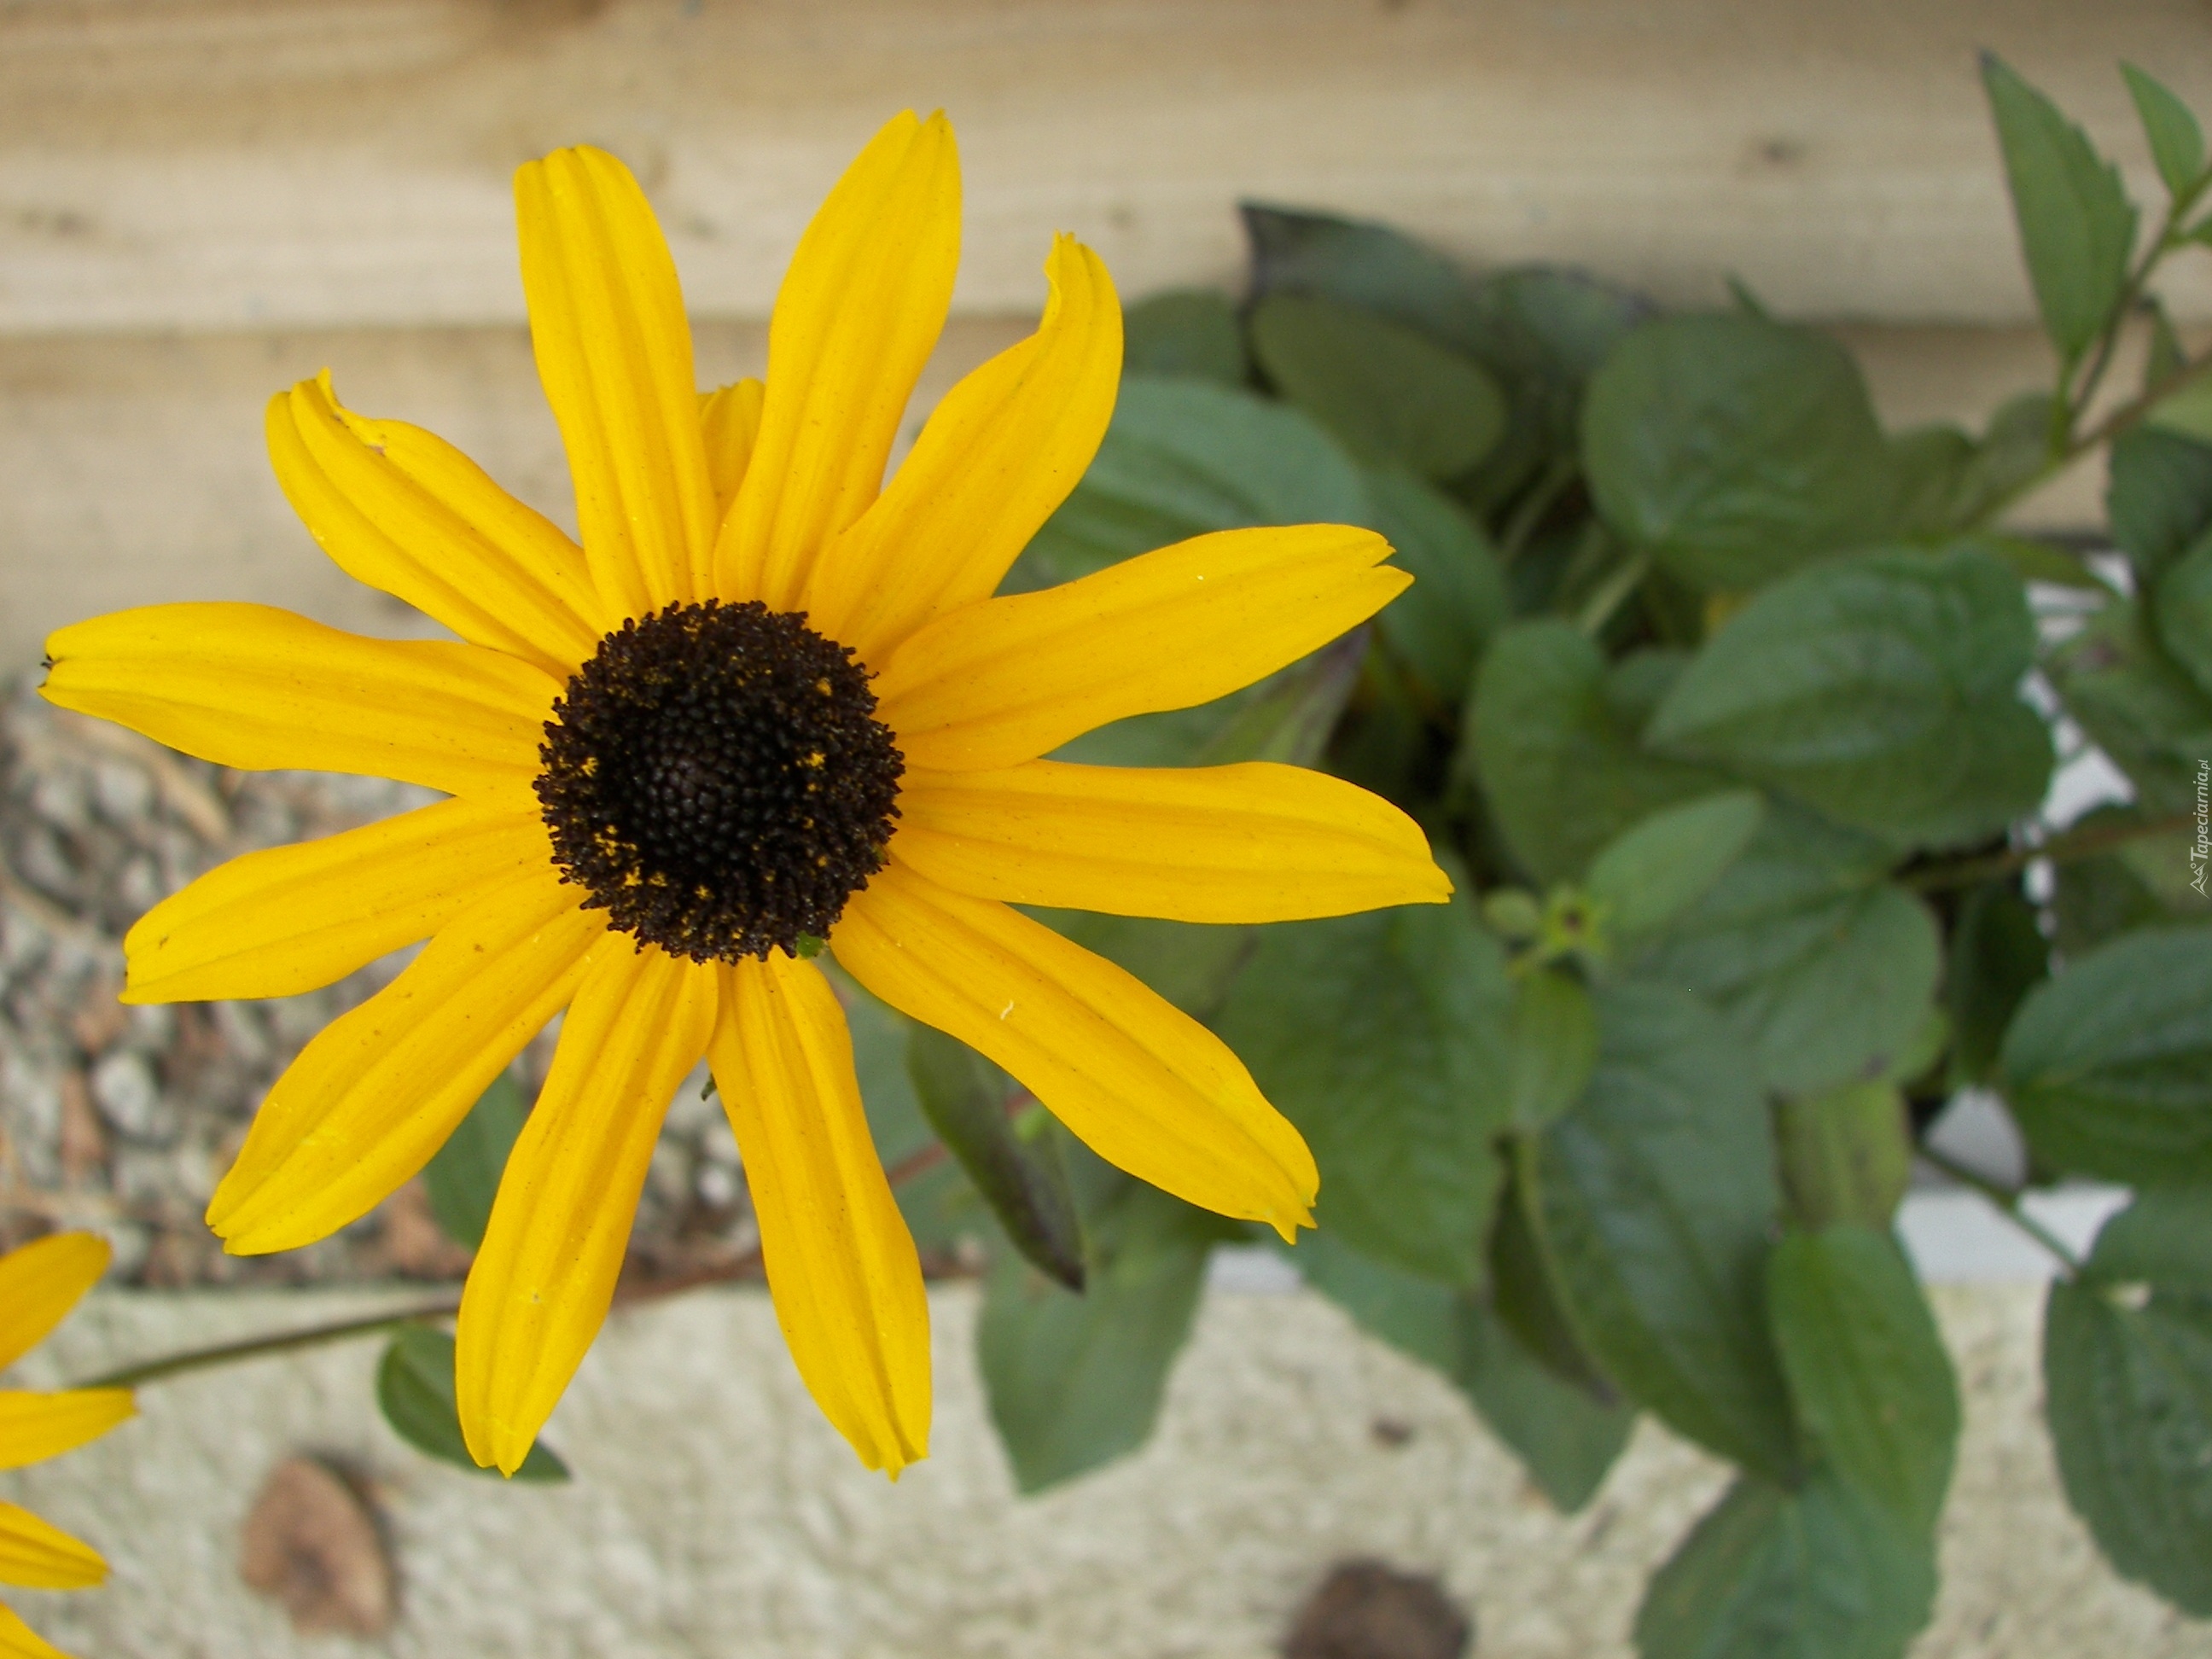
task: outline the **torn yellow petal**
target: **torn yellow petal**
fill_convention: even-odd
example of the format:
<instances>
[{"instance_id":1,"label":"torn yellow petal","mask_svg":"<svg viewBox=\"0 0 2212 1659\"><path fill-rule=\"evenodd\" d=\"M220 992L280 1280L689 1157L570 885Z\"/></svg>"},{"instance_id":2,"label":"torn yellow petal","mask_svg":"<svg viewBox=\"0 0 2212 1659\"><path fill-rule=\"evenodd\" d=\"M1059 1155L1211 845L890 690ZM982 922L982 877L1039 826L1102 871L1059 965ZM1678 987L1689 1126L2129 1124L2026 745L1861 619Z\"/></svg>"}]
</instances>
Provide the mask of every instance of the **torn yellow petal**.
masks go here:
<instances>
[{"instance_id":1,"label":"torn yellow petal","mask_svg":"<svg viewBox=\"0 0 2212 1659\"><path fill-rule=\"evenodd\" d=\"M456 1395L462 1433L475 1460L510 1475L520 1465L603 1322L611 1303L653 1150L673 1091L706 1050L716 1016L715 971L621 939L595 959L567 1016L549 1078L507 1161L483 1243L465 1285L457 1327Z\"/></svg>"},{"instance_id":2,"label":"torn yellow petal","mask_svg":"<svg viewBox=\"0 0 2212 1659\"><path fill-rule=\"evenodd\" d=\"M272 607L231 602L157 605L110 614L58 630L46 642L52 667L41 694L56 705L111 720L204 760L249 769L295 768L389 777L456 793L527 782L538 769L538 750L558 685L542 671L499 653L465 643L381 641L342 632Z\"/></svg>"},{"instance_id":3,"label":"torn yellow petal","mask_svg":"<svg viewBox=\"0 0 2212 1659\"><path fill-rule=\"evenodd\" d=\"M1314 650L1373 614L1411 582L1409 575L1378 563L1391 550L1373 532L1346 526L1310 526L1219 532L1139 556L1054 589L986 600L939 617L898 647L873 688L908 766L954 769L999 769L1037 757L1095 727L1130 715L1196 705L1242 687Z\"/></svg>"},{"instance_id":4,"label":"torn yellow petal","mask_svg":"<svg viewBox=\"0 0 2212 1659\"><path fill-rule=\"evenodd\" d=\"M941 330L949 306L958 256L961 190L952 129L940 112L922 122L908 111L886 124L846 171L800 239L772 313L765 398L753 460L716 547L717 592L726 598L763 600L772 610L796 610L810 568L826 546L875 500L906 403Z\"/></svg>"},{"instance_id":5,"label":"torn yellow petal","mask_svg":"<svg viewBox=\"0 0 2212 1659\"><path fill-rule=\"evenodd\" d=\"M13 1469L59 1455L103 1435L136 1413L133 1395L129 1389L91 1389L47 1392L0 1390L0 1469Z\"/></svg>"},{"instance_id":6,"label":"torn yellow petal","mask_svg":"<svg viewBox=\"0 0 2212 1659\"><path fill-rule=\"evenodd\" d=\"M236 1161L215 1193L206 1218L232 1254L262 1254L309 1243L360 1218L425 1164L499 1073L573 994L592 956L628 953L633 942L605 930L604 913L578 908L584 895L547 870L488 892L441 930L392 984L323 1030L298 1055L261 1104Z\"/></svg>"},{"instance_id":7,"label":"torn yellow petal","mask_svg":"<svg viewBox=\"0 0 2212 1659\"><path fill-rule=\"evenodd\" d=\"M12 1504L0 1503L0 1582L25 1588L65 1590L88 1588L104 1582L108 1570L99 1553L27 1510Z\"/></svg>"},{"instance_id":8,"label":"torn yellow petal","mask_svg":"<svg viewBox=\"0 0 2212 1659\"><path fill-rule=\"evenodd\" d=\"M971 372L940 403L884 493L831 547L814 569L805 604L823 630L855 649L864 661L882 661L893 646L936 615L989 597L1023 548L1079 481L1098 448L1112 414L1121 364L1122 335L1120 306L1103 261L1073 237L1061 234L1046 266L1051 292L1036 333Z\"/></svg>"},{"instance_id":9,"label":"torn yellow petal","mask_svg":"<svg viewBox=\"0 0 2212 1659\"><path fill-rule=\"evenodd\" d=\"M728 384L710 393L701 394L701 422L711 483L714 489L717 525L726 514L738 493L749 466L759 429L764 388L762 380L749 379Z\"/></svg>"},{"instance_id":10,"label":"torn yellow petal","mask_svg":"<svg viewBox=\"0 0 2212 1659\"><path fill-rule=\"evenodd\" d=\"M9 1609L0 1606L0 1659L71 1659L69 1656L42 1638Z\"/></svg>"},{"instance_id":11,"label":"torn yellow petal","mask_svg":"<svg viewBox=\"0 0 2212 1659\"><path fill-rule=\"evenodd\" d=\"M327 372L272 398L266 414L267 437L276 477L304 524L334 562L354 577L407 602L473 643L524 658L562 680L590 653L605 629L581 551L556 526L511 497L462 453L430 434L402 422L365 419L337 404Z\"/></svg>"},{"instance_id":12,"label":"torn yellow petal","mask_svg":"<svg viewBox=\"0 0 2212 1659\"><path fill-rule=\"evenodd\" d=\"M1316 771L1265 763L1188 769L1093 767L1036 761L1000 771L948 773L909 771L902 785L896 843L901 861L939 884L980 898L1206 923L1255 923L1341 915L1389 906L1445 901L1452 890L1419 827L1399 809L1367 791Z\"/></svg>"},{"instance_id":13,"label":"torn yellow petal","mask_svg":"<svg viewBox=\"0 0 2212 1659\"><path fill-rule=\"evenodd\" d=\"M533 798L519 789L508 794L450 799L320 840L250 853L221 866L149 910L125 935L126 1003L290 995L327 985L386 953L428 937L488 890L531 871L550 868L550 847Z\"/></svg>"},{"instance_id":14,"label":"torn yellow petal","mask_svg":"<svg viewBox=\"0 0 2212 1659\"><path fill-rule=\"evenodd\" d=\"M774 1304L792 1356L814 1400L866 1466L891 1474L926 1455L932 1410L928 1310L917 1253L875 1151L861 1102L847 1024L835 994L817 967L778 953L722 969L722 1010L711 1050L714 1076L741 1152Z\"/></svg>"},{"instance_id":15,"label":"torn yellow petal","mask_svg":"<svg viewBox=\"0 0 2212 1659\"><path fill-rule=\"evenodd\" d=\"M1310 1221L1319 1174L1300 1133L1265 1099L1243 1065L1218 1038L1123 970L1003 904L957 895L904 869L893 848L892 862L850 901L830 942L839 963L885 1003L963 1041L1014 1075L1070 1130L1109 1163L1200 1207L1273 1226L1287 1239Z\"/></svg>"},{"instance_id":16,"label":"torn yellow petal","mask_svg":"<svg viewBox=\"0 0 2212 1659\"><path fill-rule=\"evenodd\" d=\"M561 150L519 168L514 179L524 286L540 378L560 426L576 493L580 537L604 611L617 617L641 617L665 604L703 596L715 527L714 501L700 423L690 337L674 264L648 203L626 167L605 151L582 147Z\"/></svg>"},{"instance_id":17,"label":"torn yellow petal","mask_svg":"<svg viewBox=\"0 0 2212 1659\"><path fill-rule=\"evenodd\" d=\"M13 1364L47 1335L107 1268L112 1253L106 1240L83 1231L53 1233L0 1256L0 1370Z\"/></svg>"}]
</instances>

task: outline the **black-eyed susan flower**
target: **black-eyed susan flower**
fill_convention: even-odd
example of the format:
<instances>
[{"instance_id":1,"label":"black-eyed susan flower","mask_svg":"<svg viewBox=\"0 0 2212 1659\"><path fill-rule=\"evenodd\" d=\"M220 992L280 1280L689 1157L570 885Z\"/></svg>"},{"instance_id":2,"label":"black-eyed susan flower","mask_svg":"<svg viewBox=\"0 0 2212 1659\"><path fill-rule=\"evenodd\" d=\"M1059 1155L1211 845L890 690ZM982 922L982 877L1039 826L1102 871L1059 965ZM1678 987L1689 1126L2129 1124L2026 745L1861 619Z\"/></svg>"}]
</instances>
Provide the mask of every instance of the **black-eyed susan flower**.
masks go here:
<instances>
[{"instance_id":1,"label":"black-eyed susan flower","mask_svg":"<svg viewBox=\"0 0 2212 1659\"><path fill-rule=\"evenodd\" d=\"M106 1242L87 1232L51 1234L0 1257L0 1370L13 1364L52 1331L99 1279L111 1259ZM89 1389L48 1392L0 1389L0 1468L15 1468L58 1455L97 1437L134 1414L133 1394L127 1389ZM81 1589L104 1582L107 1568L98 1553L21 1507L0 1502L0 1583L41 1589ZM64 1659L62 1655L4 1607L0 1607L0 1659Z\"/></svg>"},{"instance_id":2,"label":"black-eyed susan flower","mask_svg":"<svg viewBox=\"0 0 2212 1659\"><path fill-rule=\"evenodd\" d=\"M702 1054L709 1060L744 1158L777 1316L813 1397L868 1465L893 1472L925 1454L930 1407L926 1303L915 1253L868 1138L841 1005L810 956L817 940L878 997L990 1055L1109 1161L1199 1206L1291 1231L1309 1220L1318 1176L1307 1147L1220 1041L1132 977L1012 908L1025 903L1207 921L1265 921L1443 899L1449 889L1415 825L1383 801L1320 774L1265 763L1183 770L1098 769L1040 757L1105 721L1206 702L1299 658L1373 613L1407 584L1375 534L1336 526L1202 536L1044 592L992 597L1016 555L1083 474L1107 427L1121 365L1121 313L1103 263L1070 236L1054 241L1039 330L960 382L883 488L896 423L946 314L957 252L960 179L949 125L905 114L886 125L844 175L800 240L773 313L767 379L699 394L674 266L641 191L613 157L580 148L525 166L517 176L522 270L538 362L573 470L581 546L426 432L345 410L325 377L276 397L268 423L276 471L308 528L342 568L444 623L459 642L371 641L250 604L161 605L93 620L52 637L47 697L223 764L373 773L428 786L451 799L325 841L240 858L155 908L128 937L128 1000L284 995L328 982L395 947L429 941L390 987L321 1032L270 1091L208 1216L234 1252L301 1246L358 1218L425 1164L487 1085L553 1014L567 1010L551 1073L507 1170L459 1315L457 1400L478 1461L516 1468L605 1318L665 1103Z\"/></svg>"}]
</instances>

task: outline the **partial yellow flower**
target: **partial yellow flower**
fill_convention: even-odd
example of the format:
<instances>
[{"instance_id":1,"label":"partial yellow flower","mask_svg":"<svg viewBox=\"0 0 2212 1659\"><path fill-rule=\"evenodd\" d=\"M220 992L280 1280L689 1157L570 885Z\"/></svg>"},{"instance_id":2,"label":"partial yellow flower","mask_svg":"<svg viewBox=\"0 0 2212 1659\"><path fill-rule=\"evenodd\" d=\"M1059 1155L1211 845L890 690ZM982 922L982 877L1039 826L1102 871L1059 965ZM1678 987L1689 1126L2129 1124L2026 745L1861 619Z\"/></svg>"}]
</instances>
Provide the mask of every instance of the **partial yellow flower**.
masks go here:
<instances>
[{"instance_id":1,"label":"partial yellow flower","mask_svg":"<svg viewBox=\"0 0 2212 1659\"><path fill-rule=\"evenodd\" d=\"M767 379L699 394L674 266L644 196L618 161L589 148L556 152L517 174L522 266L537 357L574 476L580 546L428 433L341 407L325 375L276 397L267 423L276 475L311 532L341 567L450 627L460 643L374 641L248 604L153 606L64 629L50 639L46 697L225 765L366 772L422 783L453 799L327 841L247 855L157 906L129 934L127 1001L281 995L327 983L390 950L429 941L389 988L320 1033L271 1091L208 1215L233 1252L293 1249L354 1221L424 1165L483 1089L556 1012L567 1012L551 1073L511 1159L459 1316L457 1400L472 1455L513 1472L604 1322L661 1117L678 1081L706 1056L743 1152L777 1316L812 1395L867 1465L893 1472L925 1454L931 1404L927 1305L915 1250L868 1136L842 1009L809 954L819 940L877 996L990 1055L1109 1161L1197 1205L1292 1232L1310 1221L1318 1176L1305 1145L1221 1042L1131 976L1011 908L1024 902L1209 921L1265 921L1445 898L1450 887L1405 815L1343 781L1281 766L1105 770L1041 757L1105 721L1206 702L1297 659L1370 616L1407 585L1378 536L1336 526L1200 537L1049 592L993 598L1007 568L1087 468L1109 421L1121 359L1121 311L1103 263L1072 236L1054 241L1039 330L966 377L940 404L888 488L880 484L899 420L948 310L958 246L960 179L950 125L904 114L885 125L843 176L801 240L774 312Z\"/></svg>"},{"instance_id":2,"label":"partial yellow flower","mask_svg":"<svg viewBox=\"0 0 2212 1659\"><path fill-rule=\"evenodd\" d=\"M108 1243L94 1234L67 1232L48 1236L0 1257L0 1370L12 1365L52 1330L104 1273L111 1258ZM63 1454L103 1434L135 1413L134 1395L126 1389L98 1389L44 1392L0 1389L0 1468L15 1468ZM95 1551L18 1505L0 1503L0 1583L40 1589L74 1589L96 1585L106 1577L106 1564ZM8 1608L0 1606L0 1659L67 1659Z\"/></svg>"}]
</instances>

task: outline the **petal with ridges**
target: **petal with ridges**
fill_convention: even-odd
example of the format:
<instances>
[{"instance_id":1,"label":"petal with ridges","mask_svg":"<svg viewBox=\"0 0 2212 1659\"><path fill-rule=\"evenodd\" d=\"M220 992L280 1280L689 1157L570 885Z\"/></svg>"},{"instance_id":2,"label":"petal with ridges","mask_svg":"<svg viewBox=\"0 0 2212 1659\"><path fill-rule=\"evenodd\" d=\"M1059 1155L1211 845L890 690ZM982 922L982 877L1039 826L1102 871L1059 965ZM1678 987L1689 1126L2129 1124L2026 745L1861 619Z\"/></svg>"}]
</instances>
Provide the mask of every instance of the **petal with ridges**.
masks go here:
<instances>
[{"instance_id":1,"label":"petal with ridges","mask_svg":"<svg viewBox=\"0 0 2212 1659\"><path fill-rule=\"evenodd\" d=\"M932 617L989 597L1022 550L1083 477L1105 434L1114 406L1123 353L1120 306L1103 260L1070 235L1061 234L1046 266L1051 292L1036 333L971 372L941 401L882 497L836 541L814 569L805 604L819 628L874 662Z\"/></svg>"},{"instance_id":2,"label":"petal with ridges","mask_svg":"<svg viewBox=\"0 0 2212 1659\"><path fill-rule=\"evenodd\" d=\"M520 1465L603 1322L610 1305L659 1129L674 1090L706 1050L715 1022L717 978L714 969L647 948L640 952L628 939L595 961L567 1016L549 1078L507 1161L482 1245L467 1281L457 1326L456 1392L460 1425L472 1456L511 1475Z\"/></svg>"},{"instance_id":3,"label":"petal with ridges","mask_svg":"<svg viewBox=\"0 0 2212 1659\"><path fill-rule=\"evenodd\" d=\"M1072 1132L1111 1164L1196 1206L1234 1217L1264 1221L1289 1238L1310 1219L1319 1174L1300 1133L1263 1097L1243 1065L1218 1038L1123 970L1001 903L959 896L902 868L894 842L892 862L850 901L830 942L839 963L883 1001L966 1042L1013 1074Z\"/></svg>"},{"instance_id":4,"label":"petal with ridges","mask_svg":"<svg viewBox=\"0 0 2212 1659\"><path fill-rule=\"evenodd\" d=\"M812 562L876 499L890 448L912 389L938 337L949 307L958 256L961 182L951 129L940 112L921 122L908 111L881 129L834 187L803 235L779 291L771 321L766 394L753 461L716 550L717 592L727 599L763 599L774 610L795 609Z\"/></svg>"},{"instance_id":5,"label":"petal with ridges","mask_svg":"<svg viewBox=\"0 0 2212 1659\"><path fill-rule=\"evenodd\" d=\"M263 1101L236 1161L213 1195L206 1219L232 1254L260 1254L307 1244L358 1218L421 1170L514 1055L569 1000L593 957L630 952L632 939L607 931L603 912L581 910L582 891L561 884L550 869L488 892L441 930L392 984L325 1028L303 1049Z\"/></svg>"},{"instance_id":6,"label":"petal with ridges","mask_svg":"<svg viewBox=\"0 0 2212 1659\"><path fill-rule=\"evenodd\" d=\"M516 659L471 644L371 639L333 629L280 609L234 602L150 605L64 627L47 638L46 653L52 665L40 695L58 706L114 721L201 759L247 769L300 769L384 776L458 794L525 782L537 772L544 725L560 687L543 672Z\"/></svg>"},{"instance_id":7,"label":"petal with ridges","mask_svg":"<svg viewBox=\"0 0 2212 1659\"><path fill-rule=\"evenodd\" d=\"M390 951L429 937L489 889L550 864L550 847L533 798L518 789L510 794L449 799L323 839L246 854L219 866L148 911L125 936L126 1003L289 996L327 985Z\"/></svg>"},{"instance_id":8,"label":"petal with ridges","mask_svg":"<svg viewBox=\"0 0 2212 1659\"><path fill-rule=\"evenodd\" d=\"M726 385L712 392L701 394L701 422L710 477L715 497L717 524L726 516L738 491L748 468L759 429L764 389L763 381L749 378Z\"/></svg>"},{"instance_id":9,"label":"petal with ridges","mask_svg":"<svg viewBox=\"0 0 2212 1659\"><path fill-rule=\"evenodd\" d=\"M103 1583L108 1571L99 1553L27 1510L12 1504L0 1503L0 1583L40 1589L73 1589L87 1588Z\"/></svg>"},{"instance_id":10,"label":"petal with ridges","mask_svg":"<svg viewBox=\"0 0 2212 1659\"><path fill-rule=\"evenodd\" d=\"M1138 556L1054 589L984 600L936 619L896 648L873 688L908 766L965 770L1001 768L1037 757L1095 727L1130 715L1197 705L1242 687L1314 650L1377 611L1412 581L1404 572L1378 564L1390 547L1373 532L1346 526L1306 526L1219 532Z\"/></svg>"},{"instance_id":11,"label":"petal with ridges","mask_svg":"<svg viewBox=\"0 0 2212 1659\"><path fill-rule=\"evenodd\" d=\"M9 1609L0 1605L0 1659L70 1659L68 1656L41 1638Z\"/></svg>"},{"instance_id":12,"label":"petal with ridges","mask_svg":"<svg viewBox=\"0 0 2212 1659\"><path fill-rule=\"evenodd\" d=\"M98 1235L82 1231L52 1233L0 1256L0 1370L13 1364L47 1335L104 1273L112 1255L108 1243Z\"/></svg>"},{"instance_id":13,"label":"petal with ridges","mask_svg":"<svg viewBox=\"0 0 2212 1659\"><path fill-rule=\"evenodd\" d=\"M629 169L604 150L583 147L560 150L519 169L514 180L525 290L539 375L561 428L576 493L580 538L605 611L630 617L704 592L715 527L714 498L699 419L690 335L673 262L651 209Z\"/></svg>"},{"instance_id":14,"label":"petal with ridges","mask_svg":"<svg viewBox=\"0 0 2212 1659\"><path fill-rule=\"evenodd\" d=\"M135 1414L134 1397L129 1389L88 1389L52 1392L0 1391L0 1469L13 1469L59 1455L104 1434Z\"/></svg>"},{"instance_id":15,"label":"petal with ridges","mask_svg":"<svg viewBox=\"0 0 2212 1659\"><path fill-rule=\"evenodd\" d=\"M765 1272L789 1349L811 1395L866 1466L891 1474L926 1455L932 1407L928 1310L917 1253L875 1151L860 1099L848 1025L836 996L817 967L777 953L723 969L723 1006L710 1053L716 1082L738 1145L759 1227Z\"/></svg>"},{"instance_id":16,"label":"petal with ridges","mask_svg":"<svg viewBox=\"0 0 2212 1659\"><path fill-rule=\"evenodd\" d=\"M1445 902L1452 890L1419 827L1400 810L1364 789L1317 772L1264 762L1188 769L1097 767L1040 761L991 772L908 772L902 784L896 845L902 862L940 884L980 898L1206 923L1256 923L1333 915L1407 903Z\"/></svg>"},{"instance_id":17,"label":"petal with ridges","mask_svg":"<svg viewBox=\"0 0 2212 1659\"><path fill-rule=\"evenodd\" d=\"M521 657L562 679L591 653L604 629L581 550L556 526L506 493L466 457L429 433L401 422L366 419L339 406L326 372L271 398L265 422L276 477L300 518L332 560L355 578L404 600L471 642Z\"/></svg>"}]
</instances>

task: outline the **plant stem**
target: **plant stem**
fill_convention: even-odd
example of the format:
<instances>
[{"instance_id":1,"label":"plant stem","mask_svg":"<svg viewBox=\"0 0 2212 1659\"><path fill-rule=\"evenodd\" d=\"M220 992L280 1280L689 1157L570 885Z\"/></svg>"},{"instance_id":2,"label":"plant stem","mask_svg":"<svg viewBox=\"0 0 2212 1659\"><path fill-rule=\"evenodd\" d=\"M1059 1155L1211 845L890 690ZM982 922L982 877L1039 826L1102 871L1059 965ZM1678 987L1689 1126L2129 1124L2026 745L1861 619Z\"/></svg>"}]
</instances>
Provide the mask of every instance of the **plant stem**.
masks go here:
<instances>
[{"instance_id":1,"label":"plant stem","mask_svg":"<svg viewBox=\"0 0 2212 1659\"><path fill-rule=\"evenodd\" d=\"M1577 623L1583 634L1595 639L1624 601L1637 589L1650 569L1651 559L1650 553L1639 551L1616 568L1589 598Z\"/></svg>"},{"instance_id":2,"label":"plant stem","mask_svg":"<svg viewBox=\"0 0 2212 1659\"><path fill-rule=\"evenodd\" d=\"M1498 549L1501 561L1509 564L1521 551L1528 538L1579 474L1577 462L1571 456L1554 459L1545 472L1525 493L1499 534Z\"/></svg>"},{"instance_id":3,"label":"plant stem","mask_svg":"<svg viewBox=\"0 0 2212 1659\"><path fill-rule=\"evenodd\" d=\"M2193 822L2187 815L2179 814L2165 817L2099 825L2063 834L2039 845L2016 848L1947 865L1936 866L1901 877L1904 885L1920 892L1946 890L2011 874L2042 860L2063 864L2094 856L2130 842L2174 832Z\"/></svg>"},{"instance_id":4,"label":"plant stem","mask_svg":"<svg viewBox=\"0 0 2212 1659\"><path fill-rule=\"evenodd\" d=\"M451 1293L435 1301L383 1314L271 1334L167 1355L148 1362L119 1369L70 1386L82 1389L125 1388L227 1364L313 1346L358 1335L369 1334L417 1321L453 1315L459 1307L459 1293Z\"/></svg>"},{"instance_id":5,"label":"plant stem","mask_svg":"<svg viewBox=\"0 0 2212 1659\"><path fill-rule=\"evenodd\" d=\"M2025 1212L2021 1191L2004 1187L1932 1147L1922 1144L1917 1150L1918 1157L1954 1181L1978 1193L2020 1230L2051 1255L2061 1265L2065 1278L2077 1277L2084 1266L2080 1257L2057 1237Z\"/></svg>"}]
</instances>

